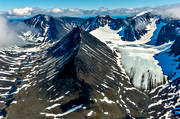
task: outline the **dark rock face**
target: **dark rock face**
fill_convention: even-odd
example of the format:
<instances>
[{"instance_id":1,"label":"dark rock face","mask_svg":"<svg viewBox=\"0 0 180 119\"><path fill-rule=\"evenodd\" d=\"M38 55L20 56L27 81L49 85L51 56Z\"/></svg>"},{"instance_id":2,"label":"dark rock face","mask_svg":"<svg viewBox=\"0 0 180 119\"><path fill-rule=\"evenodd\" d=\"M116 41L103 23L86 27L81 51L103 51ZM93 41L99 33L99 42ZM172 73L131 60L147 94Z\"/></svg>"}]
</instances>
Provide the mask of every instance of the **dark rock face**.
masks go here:
<instances>
[{"instance_id":1,"label":"dark rock face","mask_svg":"<svg viewBox=\"0 0 180 119\"><path fill-rule=\"evenodd\" d=\"M157 40L156 45L161 45L170 41L174 41L179 38L180 34L180 32L179 27L180 29L180 24L179 20L169 20L159 19L162 21L168 24L164 26L163 26L158 36Z\"/></svg>"},{"instance_id":2,"label":"dark rock face","mask_svg":"<svg viewBox=\"0 0 180 119\"><path fill-rule=\"evenodd\" d=\"M177 38L171 47L172 51L175 55L176 56L180 55L180 38Z\"/></svg>"},{"instance_id":3,"label":"dark rock face","mask_svg":"<svg viewBox=\"0 0 180 119\"><path fill-rule=\"evenodd\" d=\"M158 36L158 38L156 44L157 45L161 45L170 41L173 41L177 39L177 33L175 32L176 26L170 24L165 26L161 29L161 30Z\"/></svg>"},{"instance_id":4,"label":"dark rock face","mask_svg":"<svg viewBox=\"0 0 180 119\"><path fill-rule=\"evenodd\" d=\"M56 44L49 48L48 49L47 55L49 55L56 58L60 57L66 54L66 53L70 53L69 54L74 52L77 52L79 47L80 41L80 34L76 34L79 32L80 32L80 28L78 27L76 28L75 28L63 38L56 43ZM74 54L72 57L73 57L77 54L75 53Z\"/></svg>"},{"instance_id":5,"label":"dark rock face","mask_svg":"<svg viewBox=\"0 0 180 119\"><path fill-rule=\"evenodd\" d=\"M124 37L121 38L125 41L135 41L135 36L133 35L134 33L134 29L133 31L131 26L130 26L126 27L126 28L124 32Z\"/></svg>"},{"instance_id":6,"label":"dark rock face","mask_svg":"<svg viewBox=\"0 0 180 119\"><path fill-rule=\"evenodd\" d=\"M141 36L145 35L148 31L146 29L147 25L151 24L151 18L152 18L156 17L154 16L150 13L146 13L140 16L131 17L127 19L128 22L127 27L128 25L127 29L128 28L126 32L125 31L125 36L128 36L126 40L129 41L139 40L141 37ZM130 38L134 38L134 40L132 39Z\"/></svg>"},{"instance_id":7,"label":"dark rock face","mask_svg":"<svg viewBox=\"0 0 180 119\"><path fill-rule=\"evenodd\" d=\"M100 27L102 27L106 25L108 25L114 30L118 30L123 24L123 19L119 18L118 19L114 19L107 15L103 16L105 15L101 16L99 16L90 18L85 21L81 26L83 29L89 32L94 30Z\"/></svg>"}]
</instances>

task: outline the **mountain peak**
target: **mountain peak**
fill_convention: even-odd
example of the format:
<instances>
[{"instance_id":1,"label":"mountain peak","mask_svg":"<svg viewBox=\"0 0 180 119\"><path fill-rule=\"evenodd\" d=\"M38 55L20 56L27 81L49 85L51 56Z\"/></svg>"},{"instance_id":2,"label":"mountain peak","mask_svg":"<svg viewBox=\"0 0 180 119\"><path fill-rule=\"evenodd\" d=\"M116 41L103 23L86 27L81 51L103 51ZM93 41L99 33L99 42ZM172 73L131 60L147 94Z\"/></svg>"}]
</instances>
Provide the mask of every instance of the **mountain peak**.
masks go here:
<instances>
[{"instance_id":1,"label":"mountain peak","mask_svg":"<svg viewBox=\"0 0 180 119\"><path fill-rule=\"evenodd\" d=\"M136 18L146 16L152 16L152 13L149 11L144 11L142 12L141 12L134 16L133 18Z\"/></svg>"},{"instance_id":2,"label":"mountain peak","mask_svg":"<svg viewBox=\"0 0 180 119\"><path fill-rule=\"evenodd\" d=\"M148 11L144 11L139 13L136 15L136 17L141 16L147 13L150 13Z\"/></svg>"}]
</instances>

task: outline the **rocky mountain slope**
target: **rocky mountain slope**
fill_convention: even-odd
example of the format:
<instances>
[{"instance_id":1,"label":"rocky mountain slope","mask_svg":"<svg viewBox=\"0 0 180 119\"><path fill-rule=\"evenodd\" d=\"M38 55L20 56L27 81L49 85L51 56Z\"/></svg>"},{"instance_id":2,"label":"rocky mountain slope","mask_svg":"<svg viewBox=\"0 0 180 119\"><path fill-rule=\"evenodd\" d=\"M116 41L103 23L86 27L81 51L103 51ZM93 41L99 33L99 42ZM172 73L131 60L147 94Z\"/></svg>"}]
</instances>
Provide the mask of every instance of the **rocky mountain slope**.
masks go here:
<instances>
[{"instance_id":1,"label":"rocky mountain slope","mask_svg":"<svg viewBox=\"0 0 180 119\"><path fill-rule=\"evenodd\" d=\"M30 118L58 118L62 117L67 119L72 118L127 118L132 116L135 117L144 117L147 113L147 107L148 97L143 92L139 91L132 86L129 81L127 76L117 64L116 58L117 58L116 54L103 43L88 33L78 28L76 28L64 38L65 40L63 43L70 38L73 40L81 40L79 44L80 44L79 49L76 56L64 67L62 71L59 69L66 63L62 62L70 55L63 55L64 58L60 60L62 56L59 56L59 53L55 53L54 57L54 49L56 46L60 47L60 42L54 45L51 49L53 49L53 52L45 57L37 56L42 55L42 51L34 55L38 58L33 59L32 63L30 63L28 67L30 71L31 70L28 76L28 80L22 83L22 88L19 93L15 97L16 103L7 108L7 117L17 119L26 117L27 119ZM21 111L25 104L27 108L23 108L23 112ZM32 66L35 65L35 68ZM130 97L134 97L133 99Z\"/></svg>"}]
</instances>

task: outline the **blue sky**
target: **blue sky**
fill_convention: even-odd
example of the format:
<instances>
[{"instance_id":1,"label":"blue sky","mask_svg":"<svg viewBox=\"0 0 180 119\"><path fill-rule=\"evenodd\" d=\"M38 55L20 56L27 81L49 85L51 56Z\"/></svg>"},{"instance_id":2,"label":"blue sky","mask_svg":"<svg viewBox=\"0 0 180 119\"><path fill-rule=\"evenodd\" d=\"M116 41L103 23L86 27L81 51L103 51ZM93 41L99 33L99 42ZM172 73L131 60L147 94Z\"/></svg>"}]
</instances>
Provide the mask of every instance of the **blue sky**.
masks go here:
<instances>
[{"instance_id":1,"label":"blue sky","mask_svg":"<svg viewBox=\"0 0 180 119\"><path fill-rule=\"evenodd\" d=\"M149 6L147 7L153 7L161 5L173 4L180 3L180 0L0 0L0 11L6 11L15 8L33 7L44 8L42 9L49 8L71 8L90 9L97 9L101 7L110 8L108 9L119 8L136 8Z\"/></svg>"}]
</instances>

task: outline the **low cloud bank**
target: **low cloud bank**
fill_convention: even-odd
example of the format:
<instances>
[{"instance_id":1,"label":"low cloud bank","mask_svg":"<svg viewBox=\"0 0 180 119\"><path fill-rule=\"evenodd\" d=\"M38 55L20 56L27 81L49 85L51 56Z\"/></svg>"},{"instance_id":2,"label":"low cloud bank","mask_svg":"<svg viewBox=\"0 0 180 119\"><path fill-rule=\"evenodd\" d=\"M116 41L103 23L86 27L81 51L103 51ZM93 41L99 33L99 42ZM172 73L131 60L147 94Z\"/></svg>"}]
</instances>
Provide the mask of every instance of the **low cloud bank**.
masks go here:
<instances>
[{"instance_id":1,"label":"low cloud bank","mask_svg":"<svg viewBox=\"0 0 180 119\"><path fill-rule=\"evenodd\" d=\"M3 48L14 44L15 42L14 38L15 39L17 39L16 34L13 30L12 31L8 25L7 20L7 19L1 16L0 17L0 48Z\"/></svg>"},{"instance_id":2,"label":"low cloud bank","mask_svg":"<svg viewBox=\"0 0 180 119\"><path fill-rule=\"evenodd\" d=\"M163 17L169 17L173 18L180 19L180 4L175 4L173 5L161 6L157 8L154 9L154 12L157 14L162 16Z\"/></svg>"},{"instance_id":3,"label":"low cloud bank","mask_svg":"<svg viewBox=\"0 0 180 119\"><path fill-rule=\"evenodd\" d=\"M24 44L22 40L17 37L17 32L16 34L15 29L19 29L16 27L16 28L10 25L9 24L7 18L0 16L0 48L4 48L15 45L20 45Z\"/></svg>"},{"instance_id":4,"label":"low cloud bank","mask_svg":"<svg viewBox=\"0 0 180 119\"><path fill-rule=\"evenodd\" d=\"M134 15L143 11L150 11L161 16L166 17L180 18L180 12L179 14L180 8L180 4L174 4L172 5L159 6L152 8L147 7L141 8L125 8L109 9L102 7L98 9L91 10L75 9L70 8L68 9L55 8L49 9L33 8L29 7L21 8L15 8L6 12L0 11L0 15L3 15L9 17L29 17L34 16L38 14L43 14L55 16L92 16L103 15L120 16L130 16Z\"/></svg>"},{"instance_id":5,"label":"low cloud bank","mask_svg":"<svg viewBox=\"0 0 180 119\"><path fill-rule=\"evenodd\" d=\"M90 10L76 9L72 8L66 9L57 8L47 9L34 8L28 7L24 7L26 8L15 8L6 12L0 12L0 14L9 17L29 17L34 16L38 14L43 14L55 16L90 16L105 15L118 16L122 16L127 15L125 16L134 15L142 11L150 9L151 8L123 8L113 9L109 9L102 7L98 9Z\"/></svg>"}]
</instances>

